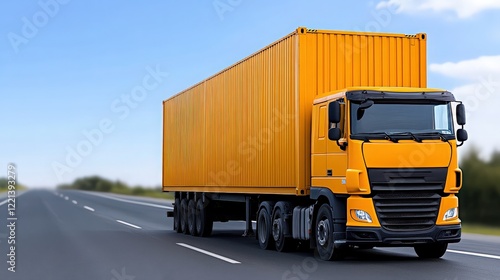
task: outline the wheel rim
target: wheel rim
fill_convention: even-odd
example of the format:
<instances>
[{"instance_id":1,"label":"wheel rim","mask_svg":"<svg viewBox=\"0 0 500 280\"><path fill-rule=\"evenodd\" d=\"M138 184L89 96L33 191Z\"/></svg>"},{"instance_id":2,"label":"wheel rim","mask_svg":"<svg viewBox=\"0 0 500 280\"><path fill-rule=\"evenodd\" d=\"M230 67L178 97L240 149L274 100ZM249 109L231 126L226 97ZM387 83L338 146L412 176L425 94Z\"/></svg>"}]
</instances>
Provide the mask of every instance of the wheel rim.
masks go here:
<instances>
[{"instance_id":1,"label":"wheel rim","mask_svg":"<svg viewBox=\"0 0 500 280\"><path fill-rule=\"evenodd\" d=\"M329 219L324 218L320 221L319 222L317 228L317 238L319 245L323 246L324 247L328 244L329 240L330 232L330 224L328 220Z\"/></svg>"},{"instance_id":2,"label":"wheel rim","mask_svg":"<svg viewBox=\"0 0 500 280\"><path fill-rule=\"evenodd\" d=\"M281 224L280 219L278 216L273 222L272 231L273 237L276 242L278 242L280 239L282 228Z\"/></svg>"}]
</instances>

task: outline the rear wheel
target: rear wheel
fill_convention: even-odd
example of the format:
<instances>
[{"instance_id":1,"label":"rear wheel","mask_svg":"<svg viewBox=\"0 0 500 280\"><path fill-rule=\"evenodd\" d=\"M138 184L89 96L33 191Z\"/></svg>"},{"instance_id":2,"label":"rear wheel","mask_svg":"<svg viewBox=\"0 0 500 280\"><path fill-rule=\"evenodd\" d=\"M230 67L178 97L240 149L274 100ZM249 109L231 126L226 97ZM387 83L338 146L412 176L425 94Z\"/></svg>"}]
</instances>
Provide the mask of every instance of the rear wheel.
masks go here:
<instances>
[{"instance_id":1,"label":"rear wheel","mask_svg":"<svg viewBox=\"0 0 500 280\"><path fill-rule=\"evenodd\" d=\"M284 230L286 226L282 211L278 206L274 211L272 222L272 234L275 245L276 250L280 252L285 252L290 250L292 246L293 241L294 240L288 237L285 237Z\"/></svg>"},{"instance_id":2,"label":"rear wheel","mask_svg":"<svg viewBox=\"0 0 500 280\"><path fill-rule=\"evenodd\" d=\"M257 229L258 227L257 234L257 238L259 242L260 247L263 249L272 249L274 241L272 236L271 233L271 219L270 215L268 211L265 207L261 207L259 211L257 223Z\"/></svg>"},{"instance_id":3,"label":"rear wheel","mask_svg":"<svg viewBox=\"0 0 500 280\"><path fill-rule=\"evenodd\" d=\"M316 241L316 249L318 254L321 259L326 261L333 260L338 260L344 258L344 253L342 249L335 247L334 241L334 234L333 221L331 207L327 204L323 204L319 209L317 215L315 227Z\"/></svg>"},{"instance_id":4,"label":"rear wheel","mask_svg":"<svg viewBox=\"0 0 500 280\"><path fill-rule=\"evenodd\" d=\"M210 216L208 205L205 206L202 200L203 199L198 199L197 203L196 204L196 216L195 220L196 224L196 231L198 235L198 236L202 236L205 237L211 235L211 234L213 227L213 221Z\"/></svg>"},{"instance_id":5,"label":"rear wheel","mask_svg":"<svg viewBox=\"0 0 500 280\"><path fill-rule=\"evenodd\" d=\"M180 204L180 224L181 232L185 234L187 234L189 233L188 224L188 204L186 199L184 198L182 198Z\"/></svg>"},{"instance_id":6,"label":"rear wheel","mask_svg":"<svg viewBox=\"0 0 500 280\"><path fill-rule=\"evenodd\" d=\"M446 252L448 245L447 243L434 243L432 244L418 245L414 247L414 249L417 255L421 258L441 258Z\"/></svg>"},{"instance_id":7,"label":"rear wheel","mask_svg":"<svg viewBox=\"0 0 500 280\"><path fill-rule=\"evenodd\" d=\"M192 199L190 199L188 203L188 227L190 234L194 236L197 235L196 228L196 208L195 201Z\"/></svg>"},{"instance_id":8,"label":"rear wheel","mask_svg":"<svg viewBox=\"0 0 500 280\"><path fill-rule=\"evenodd\" d=\"M174 218L173 229L178 233L182 232L181 229L180 222L180 199L178 198L176 198L174 204Z\"/></svg>"}]
</instances>

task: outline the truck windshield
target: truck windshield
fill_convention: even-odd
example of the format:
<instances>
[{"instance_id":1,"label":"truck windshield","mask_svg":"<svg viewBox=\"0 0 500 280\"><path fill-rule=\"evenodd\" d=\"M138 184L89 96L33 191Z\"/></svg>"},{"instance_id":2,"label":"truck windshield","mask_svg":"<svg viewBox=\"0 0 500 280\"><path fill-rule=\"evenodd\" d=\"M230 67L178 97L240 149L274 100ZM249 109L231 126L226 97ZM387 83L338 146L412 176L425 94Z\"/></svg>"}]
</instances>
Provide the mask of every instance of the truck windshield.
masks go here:
<instances>
[{"instance_id":1,"label":"truck windshield","mask_svg":"<svg viewBox=\"0 0 500 280\"><path fill-rule=\"evenodd\" d=\"M401 101L374 100L375 102L370 106L363 106L359 103L351 102L351 137L358 135L363 139L371 136L377 138L377 135L390 140L407 137L413 139L424 139L436 137L443 139L443 140L453 138L454 134L451 110L451 104L444 102L439 102L401 103Z\"/></svg>"}]
</instances>

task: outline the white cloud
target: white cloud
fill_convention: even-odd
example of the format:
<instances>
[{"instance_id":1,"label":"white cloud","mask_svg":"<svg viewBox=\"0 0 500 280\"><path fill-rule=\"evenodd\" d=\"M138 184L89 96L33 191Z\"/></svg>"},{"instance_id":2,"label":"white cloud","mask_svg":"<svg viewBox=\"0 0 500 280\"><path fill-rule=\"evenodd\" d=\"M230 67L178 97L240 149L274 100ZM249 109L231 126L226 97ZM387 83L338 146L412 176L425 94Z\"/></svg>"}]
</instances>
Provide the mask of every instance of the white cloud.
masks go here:
<instances>
[{"instance_id":1,"label":"white cloud","mask_svg":"<svg viewBox=\"0 0 500 280\"><path fill-rule=\"evenodd\" d=\"M463 84L451 90L457 99L465 103L467 115L467 123L466 128L469 133L469 142L465 145L470 147L473 144L480 149L482 158L487 159L494 149L500 150L500 131L496 123L500 116L500 110L498 107L500 103L500 56L483 56L478 58L456 62L448 62L440 64L430 64L430 71L465 82Z\"/></svg>"},{"instance_id":2,"label":"white cloud","mask_svg":"<svg viewBox=\"0 0 500 280\"><path fill-rule=\"evenodd\" d=\"M463 79L471 81L481 81L489 76L493 76L500 77L500 55L496 56L482 56L478 58L456 62L448 62L440 64L430 64L430 70L448 77L459 79Z\"/></svg>"},{"instance_id":3,"label":"white cloud","mask_svg":"<svg viewBox=\"0 0 500 280\"><path fill-rule=\"evenodd\" d=\"M456 14L460 18L468 18L484 10L493 9L500 9L500 1L496 0L385 0L379 2L376 7L379 9L387 8L394 9L396 13L421 13L430 11L435 13L452 12Z\"/></svg>"}]
</instances>

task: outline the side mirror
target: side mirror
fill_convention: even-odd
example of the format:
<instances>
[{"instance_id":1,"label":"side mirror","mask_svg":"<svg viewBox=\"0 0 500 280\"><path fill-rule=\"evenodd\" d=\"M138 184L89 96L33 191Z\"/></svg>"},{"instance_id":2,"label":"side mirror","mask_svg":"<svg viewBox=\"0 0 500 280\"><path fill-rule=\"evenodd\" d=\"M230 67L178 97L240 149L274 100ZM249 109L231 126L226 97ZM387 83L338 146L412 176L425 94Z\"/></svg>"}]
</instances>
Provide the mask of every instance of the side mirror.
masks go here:
<instances>
[{"instance_id":1,"label":"side mirror","mask_svg":"<svg viewBox=\"0 0 500 280\"><path fill-rule=\"evenodd\" d=\"M468 138L468 134L466 130L464 129L458 129L457 132L457 140L461 142L463 142L467 140Z\"/></svg>"},{"instance_id":2,"label":"side mirror","mask_svg":"<svg viewBox=\"0 0 500 280\"><path fill-rule=\"evenodd\" d=\"M334 102L329 103L328 112L329 122L332 123L339 123L341 118L340 109L340 104L338 101L334 101Z\"/></svg>"},{"instance_id":3,"label":"side mirror","mask_svg":"<svg viewBox=\"0 0 500 280\"><path fill-rule=\"evenodd\" d=\"M341 132L340 128L330 128L328 132L328 138L333 141L338 141L341 137Z\"/></svg>"},{"instance_id":4,"label":"side mirror","mask_svg":"<svg viewBox=\"0 0 500 280\"><path fill-rule=\"evenodd\" d=\"M465 125L466 123L466 119L465 108L464 104L458 104L456 108L456 115L457 123L460 125Z\"/></svg>"}]
</instances>

